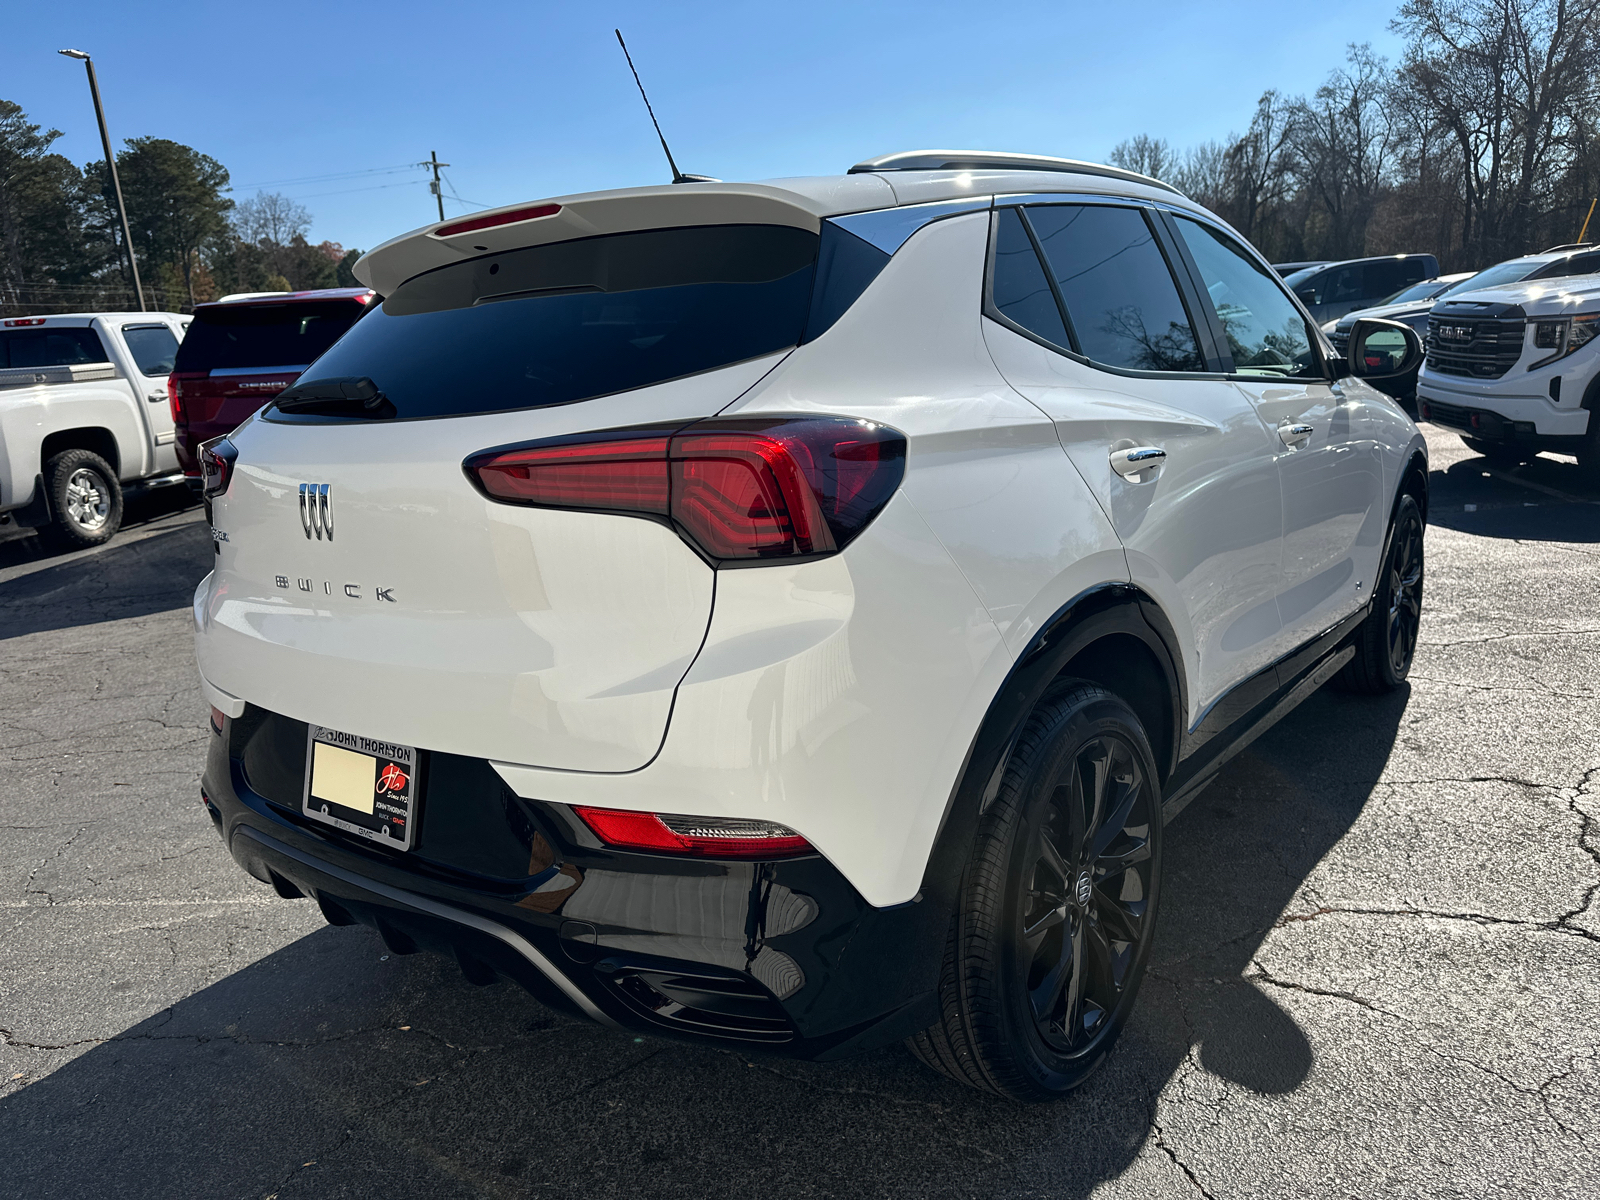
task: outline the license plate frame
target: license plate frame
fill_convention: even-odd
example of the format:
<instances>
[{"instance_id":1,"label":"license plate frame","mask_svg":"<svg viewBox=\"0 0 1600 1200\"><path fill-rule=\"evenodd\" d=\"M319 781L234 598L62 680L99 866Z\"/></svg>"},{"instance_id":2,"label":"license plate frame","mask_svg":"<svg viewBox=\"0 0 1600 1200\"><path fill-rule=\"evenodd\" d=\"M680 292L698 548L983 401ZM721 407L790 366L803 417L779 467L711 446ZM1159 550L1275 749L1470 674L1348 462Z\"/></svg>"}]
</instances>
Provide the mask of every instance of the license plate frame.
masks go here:
<instances>
[{"instance_id":1,"label":"license plate frame","mask_svg":"<svg viewBox=\"0 0 1600 1200\"><path fill-rule=\"evenodd\" d=\"M414 847L419 807L421 762L417 748L309 724L301 813L308 818L397 851L408 851Z\"/></svg>"}]
</instances>

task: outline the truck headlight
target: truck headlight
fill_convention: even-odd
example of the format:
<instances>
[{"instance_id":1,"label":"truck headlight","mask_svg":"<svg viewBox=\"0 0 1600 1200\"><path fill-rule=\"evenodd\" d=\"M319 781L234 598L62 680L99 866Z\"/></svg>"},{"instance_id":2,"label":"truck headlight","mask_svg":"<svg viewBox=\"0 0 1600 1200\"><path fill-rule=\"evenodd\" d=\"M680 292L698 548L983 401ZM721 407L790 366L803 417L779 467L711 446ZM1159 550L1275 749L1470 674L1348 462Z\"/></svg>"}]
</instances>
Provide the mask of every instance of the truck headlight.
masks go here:
<instances>
[{"instance_id":1,"label":"truck headlight","mask_svg":"<svg viewBox=\"0 0 1600 1200\"><path fill-rule=\"evenodd\" d=\"M1600 312L1552 320L1534 321L1534 348L1553 351L1529 365L1531 371L1567 356L1591 342L1600 331Z\"/></svg>"}]
</instances>

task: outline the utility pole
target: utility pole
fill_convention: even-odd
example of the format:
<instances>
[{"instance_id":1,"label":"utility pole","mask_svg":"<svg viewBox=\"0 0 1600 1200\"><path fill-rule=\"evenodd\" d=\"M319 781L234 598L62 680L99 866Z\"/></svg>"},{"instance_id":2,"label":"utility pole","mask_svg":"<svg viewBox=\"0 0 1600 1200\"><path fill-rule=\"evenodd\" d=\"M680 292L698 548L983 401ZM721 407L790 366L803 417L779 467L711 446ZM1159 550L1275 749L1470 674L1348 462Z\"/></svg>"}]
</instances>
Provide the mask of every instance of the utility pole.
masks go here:
<instances>
[{"instance_id":1,"label":"utility pole","mask_svg":"<svg viewBox=\"0 0 1600 1200\"><path fill-rule=\"evenodd\" d=\"M446 218L443 209L442 193L440 179L440 169L452 165L448 163L442 163L438 161L436 151L430 151L430 160L420 165L432 168L433 179L430 185L430 189L436 199L438 207L438 217L441 222Z\"/></svg>"},{"instance_id":2,"label":"utility pole","mask_svg":"<svg viewBox=\"0 0 1600 1200\"><path fill-rule=\"evenodd\" d=\"M147 311L133 250L130 230L102 105L92 58L88 53L73 49L58 50L61 55L85 61L88 78L107 165L110 174L123 236L123 245L140 313Z\"/></svg>"}]
</instances>

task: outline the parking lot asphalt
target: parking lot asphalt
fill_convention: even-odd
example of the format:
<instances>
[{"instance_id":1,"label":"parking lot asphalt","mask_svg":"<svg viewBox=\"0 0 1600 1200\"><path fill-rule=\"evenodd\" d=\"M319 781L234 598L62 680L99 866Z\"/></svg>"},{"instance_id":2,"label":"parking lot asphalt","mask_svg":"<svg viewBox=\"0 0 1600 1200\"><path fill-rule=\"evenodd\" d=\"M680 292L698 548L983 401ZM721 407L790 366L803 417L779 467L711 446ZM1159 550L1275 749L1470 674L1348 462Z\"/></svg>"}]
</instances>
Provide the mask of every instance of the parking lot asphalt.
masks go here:
<instances>
[{"instance_id":1,"label":"parking lot asphalt","mask_svg":"<svg viewBox=\"0 0 1600 1200\"><path fill-rule=\"evenodd\" d=\"M442 958L390 956L373 931L325 926L311 901L284 901L233 865L197 801L206 719L192 661L190 597L212 554L200 513L152 496L111 546L52 558L28 535L0 539L0 1195L31 1197L891 1196L895 1197L1600 1196L1600 728L1595 666L1600 660L1600 489L1581 487L1570 459L1493 472L1449 434L1430 429L1434 468L1422 643L1408 688L1378 701L1321 691L1244 753L1169 828L1163 914L1140 1007L1111 1063L1071 1099L1022 1108L970 1092L927 1071L898 1046L839 1064L806 1064L619 1033L554 1014L508 983L473 988Z\"/></svg>"}]
</instances>

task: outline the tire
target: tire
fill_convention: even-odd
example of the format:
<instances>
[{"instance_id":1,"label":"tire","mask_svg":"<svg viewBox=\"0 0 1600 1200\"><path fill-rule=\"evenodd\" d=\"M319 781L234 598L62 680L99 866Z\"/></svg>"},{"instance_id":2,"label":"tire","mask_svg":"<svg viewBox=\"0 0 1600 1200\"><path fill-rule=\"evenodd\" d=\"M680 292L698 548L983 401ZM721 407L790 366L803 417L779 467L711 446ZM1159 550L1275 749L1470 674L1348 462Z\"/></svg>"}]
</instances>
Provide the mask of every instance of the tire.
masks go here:
<instances>
[{"instance_id":1,"label":"tire","mask_svg":"<svg viewBox=\"0 0 1600 1200\"><path fill-rule=\"evenodd\" d=\"M1579 467L1586 483L1600 487L1600 417L1596 417L1598 409L1590 409L1588 429L1580 443L1576 452Z\"/></svg>"},{"instance_id":2,"label":"tire","mask_svg":"<svg viewBox=\"0 0 1600 1200\"><path fill-rule=\"evenodd\" d=\"M907 1041L917 1058L958 1082L1017 1101L1052 1101L1080 1085L1108 1057L1133 1007L1152 941L1159 891L1162 840L1159 783L1147 738L1136 715L1122 700L1098 686L1075 681L1044 703L1031 715L1012 753L997 797L981 822L945 950L940 986L942 1020Z\"/></svg>"},{"instance_id":3,"label":"tire","mask_svg":"<svg viewBox=\"0 0 1600 1200\"><path fill-rule=\"evenodd\" d=\"M56 454L45 465L44 476L52 518L51 524L40 531L49 542L61 549L81 549L105 543L119 530L123 516L123 495L115 473L103 458L87 449L73 449Z\"/></svg>"},{"instance_id":4,"label":"tire","mask_svg":"<svg viewBox=\"0 0 1600 1200\"><path fill-rule=\"evenodd\" d=\"M1513 467L1525 461L1528 456L1512 444L1492 442L1463 436L1462 441L1468 449L1484 457L1493 465L1505 467Z\"/></svg>"},{"instance_id":5,"label":"tire","mask_svg":"<svg viewBox=\"0 0 1600 1200\"><path fill-rule=\"evenodd\" d=\"M1378 696L1396 689L1404 682L1413 660L1419 631L1425 574L1424 541L1425 528L1417 499L1408 493L1400 499L1372 609L1354 635L1355 656L1334 679L1342 691Z\"/></svg>"}]
</instances>

